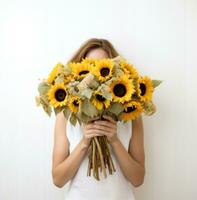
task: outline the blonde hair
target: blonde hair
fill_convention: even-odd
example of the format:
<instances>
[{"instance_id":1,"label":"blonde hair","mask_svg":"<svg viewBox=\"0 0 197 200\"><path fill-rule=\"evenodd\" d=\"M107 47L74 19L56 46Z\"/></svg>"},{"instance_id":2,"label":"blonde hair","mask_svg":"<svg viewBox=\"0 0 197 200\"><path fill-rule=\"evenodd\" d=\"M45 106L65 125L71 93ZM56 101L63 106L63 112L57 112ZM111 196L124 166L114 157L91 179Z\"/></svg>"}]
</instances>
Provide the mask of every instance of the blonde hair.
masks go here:
<instances>
[{"instance_id":1,"label":"blonde hair","mask_svg":"<svg viewBox=\"0 0 197 200\"><path fill-rule=\"evenodd\" d=\"M92 38L84 42L81 46L73 56L68 62L78 62L82 61L83 58L85 58L88 52L93 49L100 48L101 48L107 52L109 58L113 58L119 55L117 51L116 51L114 47L109 41L105 39Z\"/></svg>"}]
</instances>

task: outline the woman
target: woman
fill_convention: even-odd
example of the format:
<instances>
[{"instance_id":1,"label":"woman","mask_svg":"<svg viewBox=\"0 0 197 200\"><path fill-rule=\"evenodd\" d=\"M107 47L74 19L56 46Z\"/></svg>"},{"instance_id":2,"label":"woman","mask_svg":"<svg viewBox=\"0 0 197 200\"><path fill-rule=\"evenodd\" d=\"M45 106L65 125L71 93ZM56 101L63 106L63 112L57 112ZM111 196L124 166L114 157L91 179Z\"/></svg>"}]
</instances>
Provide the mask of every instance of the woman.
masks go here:
<instances>
[{"instance_id":1,"label":"woman","mask_svg":"<svg viewBox=\"0 0 197 200\"><path fill-rule=\"evenodd\" d=\"M135 200L132 189L132 186L137 187L143 183L145 174L145 162L144 147L143 124L141 115L138 119L124 123L119 121L115 122L111 117L105 116L105 120L98 120L90 122L87 124L73 126L64 116L63 112L59 112L56 116L53 156L52 176L53 175L53 183L58 187L62 187L69 182L69 187L66 196L66 200L121 200ZM98 181L92 177L88 177L86 172L87 172L88 161L87 152L91 139L96 136L101 136L106 135L110 144L112 157L116 170L116 172ZM85 42L76 53L70 61L80 62L84 57L100 59L105 58L113 58L119 55L111 43L104 39L98 39L94 38Z\"/></svg>"}]
</instances>

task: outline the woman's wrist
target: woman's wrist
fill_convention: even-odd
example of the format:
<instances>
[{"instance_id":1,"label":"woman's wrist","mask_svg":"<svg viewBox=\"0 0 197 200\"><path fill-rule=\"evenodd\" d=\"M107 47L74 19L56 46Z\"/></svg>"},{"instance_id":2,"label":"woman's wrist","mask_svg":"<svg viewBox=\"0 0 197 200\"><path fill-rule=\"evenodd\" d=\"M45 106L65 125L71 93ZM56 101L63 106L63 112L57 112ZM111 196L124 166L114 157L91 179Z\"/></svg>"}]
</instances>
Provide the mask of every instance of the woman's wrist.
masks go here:
<instances>
[{"instance_id":1,"label":"woman's wrist","mask_svg":"<svg viewBox=\"0 0 197 200\"><path fill-rule=\"evenodd\" d=\"M81 140L81 143L82 149L87 150L88 149L90 145L90 141L83 137Z\"/></svg>"},{"instance_id":2,"label":"woman's wrist","mask_svg":"<svg viewBox=\"0 0 197 200\"><path fill-rule=\"evenodd\" d=\"M118 137L115 137L114 139L110 141L111 146L113 147L117 146L115 145L118 144L120 141Z\"/></svg>"}]
</instances>

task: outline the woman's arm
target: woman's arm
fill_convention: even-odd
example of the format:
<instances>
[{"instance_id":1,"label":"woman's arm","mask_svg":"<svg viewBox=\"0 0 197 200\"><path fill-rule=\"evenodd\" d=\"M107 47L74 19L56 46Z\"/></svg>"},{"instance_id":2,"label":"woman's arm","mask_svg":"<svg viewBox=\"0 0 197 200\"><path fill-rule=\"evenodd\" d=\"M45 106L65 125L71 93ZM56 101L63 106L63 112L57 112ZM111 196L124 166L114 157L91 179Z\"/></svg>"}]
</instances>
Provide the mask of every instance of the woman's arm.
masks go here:
<instances>
[{"instance_id":1,"label":"woman's arm","mask_svg":"<svg viewBox=\"0 0 197 200\"><path fill-rule=\"evenodd\" d=\"M128 151L126 150L121 142L117 136L117 127L116 123L112 118L106 117L104 117L110 121L97 122L98 125L96 127L101 129L101 133L99 134L105 134L108 138L108 139L119 162L120 166L121 169L126 178L132 183L132 185L136 187L141 185L143 183L145 174L145 160L144 149L143 128L142 117L140 116L139 118L131 122L133 123L132 130L132 136L130 140L129 147Z\"/></svg>"},{"instance_id":2,"label":"woman's arm","mask_svg":"<svg viewBox=\"0 0 197 200\"><path fill-rule=\"evenodd\" d=\"M142 117L140 116L139 118L133 121L132 122L133 126L132 127L132 136L129 143L129 146L128 153L118 138L114 143L113 141L112 145L113 149L119 161L121 169L128 180L136 187L140 186L143 183L145 174L145 161L143 135L143 128Z\"/></svg>"},{"instance_id":3,"label":"woman's arm","mask_svg":"<svg viewBox=\"0 0 197 200\"><path fill-rule=\"evenodd\" d=\"M54 136L53 160L52 169L53 183L58 187L63 187L75 174L78 169L81 162L87 150L87 148L82 139L80 142L76 147L70 155L69 148L69 143L68 139L66 135L66 124L67 120L64 116L63 112L61 112L57 114L56 118Z\"/></svg>"},{"instance_id":4,"label":"woman's arm","mask_svg":"<svg viewBox=\"0 0 197 200\"><path fill-rule=\"evenodd\" d=\"M83 131L83 136L81 140L72 152L71 154L69 151L69 143L68 139L66 135L66 125L67 121L65 117L64 116L63 112L59 112L56 117L55 129L54 134L54 139L53 158L52 169L53 183L58 187L63 187L76 173L89 147L91 138L98 135L92 129L92 124L91 122L85 125L84 124L82 125Z\"/></svg>"}]
</instances>

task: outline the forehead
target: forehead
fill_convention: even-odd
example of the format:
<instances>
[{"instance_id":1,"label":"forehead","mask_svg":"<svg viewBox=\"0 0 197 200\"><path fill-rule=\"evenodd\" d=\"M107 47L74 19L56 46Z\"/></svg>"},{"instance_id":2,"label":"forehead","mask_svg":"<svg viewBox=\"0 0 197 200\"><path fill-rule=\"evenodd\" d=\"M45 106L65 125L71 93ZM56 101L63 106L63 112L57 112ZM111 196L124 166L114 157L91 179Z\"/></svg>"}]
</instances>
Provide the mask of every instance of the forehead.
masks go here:
<instances>
[{"instance_id":1,"label":"forehead","mask_svg":"<svg viewBox=\"0 0 197 200\"><path fill-rule=\"evenodd\" d=\"M104 49L100 48L95 48L97 49L93 49L88 52L86 56L86 57L91 58L98 58L96 59L108 58L109 57L108 54Z\"/></svg>"}]
</instances>

